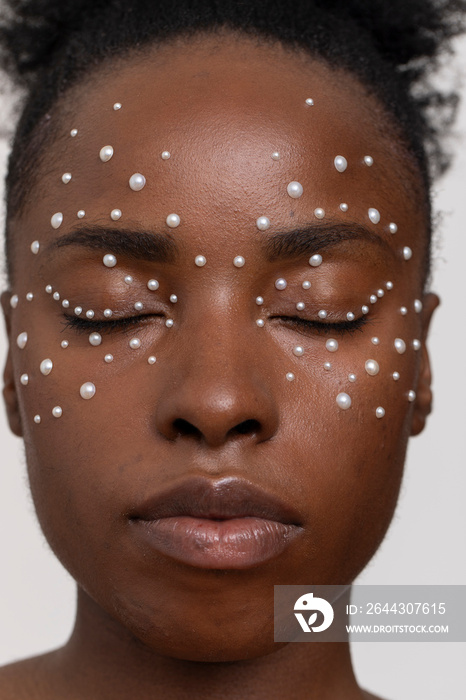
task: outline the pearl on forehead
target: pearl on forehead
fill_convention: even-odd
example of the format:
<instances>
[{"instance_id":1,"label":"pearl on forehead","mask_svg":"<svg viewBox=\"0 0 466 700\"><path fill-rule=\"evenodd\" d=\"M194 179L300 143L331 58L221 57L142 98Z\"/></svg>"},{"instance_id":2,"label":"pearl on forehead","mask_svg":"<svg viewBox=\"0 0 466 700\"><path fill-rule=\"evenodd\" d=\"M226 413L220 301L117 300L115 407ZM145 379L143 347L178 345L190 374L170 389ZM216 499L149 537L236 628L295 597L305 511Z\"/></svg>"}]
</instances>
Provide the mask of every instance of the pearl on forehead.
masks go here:
<instances>
[{"instance_id":1,"label":"pearl on forehead","mask_svg":"<svg viewBox=\"0 0 466 700\"><path fill-rule=\"evenodd\" d=\"M374 161L372 157L370 156L365 156L364 158L364 162L367 166L371 167L372 166Z\"/></svg>"},{"instance_id":2,"label":"pearl on forehead","mask_svg":"<svg viewBox=\"0 0 466 700\"><path fill-rule=\"evenodd\" d=\"M295 375L291 372L288 372L286 375L286 379L291 382L292 381L295 379Z\"/></svg>"},{"instance_id":3,"label":"pearl on forehead","mask_svg":"<svg viewBox=\"0 0 466 700\"><path fill-rule=\"evenodd\" d=\"M416 398L416 393L414 390L410 390L408 393L408 400L409 402L413 402Z\"/></svg>"},{"instance_id":4,"label":"pearl on forehead","mask_svg":"<svg viewBox=\"0 0 466 700\"><path fill-rule=\"evenodd\" d=\"M314 104L314 100L311 98L307 98L305 101L308 106L313 106Z\"/></svg>"},{"instance_id":5,"label":"pearl on forehead","mask_svg":"<svg viewBox=\"0 0 466 700\"><path fill-rule=\"evenodd\" d=\"M124 278L124 282L129 285L130 284L133 282L133 277L130 275L126 275Z\"/></svg>"},{"instance_id":6,"label":"pearl on forehead","mask_svg":"<svg viewBox=\"0 0 466 700\"><path fill-rule=\"evenodd\" d=\"M337 395L336 400L337 405L343 410L348 410L351 406L352 401L351 400L350 396L346 393L342 392Z\"/></svg>"},{"instance_id":7,"label":"pearl on forehead","mask_svg":"<svg viewBox=\"0 0 466 700\"><path fill-rule=\"evenodd\" d=\"M80 386L80 396L84 399L88 400L94 397L95 393L96 393L96 389L95 385L91 382L86 382Z\"/></svg>"},{"instance_id":8,"label":"pearl on forehead","mask_svg":"<svg viewBox=\"0 0 466 700\"><path fill-rule=\"evenodd\" d=\"M16 309L18 305L19 299L18 295L16 294L15 294L11 296L10 300L10 304L11 308Z\"/></svg>"},{"instance_id":9,"label":"pearl on forehead","mask_svg":"<svg viewBox=\"0 0 466 700\"><path fill-rule=\"evenodd\" d=\"M372 223L376 224L380 222L380 213L377 209L373 208L369 208L368 213L369 218Z\"/></svg>"},{"instance_id":10,"label":"pearl on forehead","mask_svg":"<svg viewBox=\"0 0 466 700\"><path fill-rule=\"evenodd\" d=\"M122 106L122 104L118 102L117 102L113 105L113 109L116 111L120 110Z\"/></svg>"},{"instance_id":11,"label":"pearl on forehead","mask_svg":"<svg viewBox=\"0 0 466 700\"><path fill-rule=\"evenodd\" d=\"M307 280L305 281L303 281L302 285L303 289L310 289L311 287L311 282Z\"/></svg>"},{"instance_id":12,"label":"pearl on forehead","mask_svg":"<svg viewBox=\"0 0 466 700\"><path fill-rule=\"evenodd\" d=\"M100 160L103 162L107 162L113 157L114 151L113 147L109 145L102 147L99 153Z\"/></svg>"},{"instance_id":13,"label":"pearl on forehead","mask_svg":"<svg viewBox=\"0 0 466 700\"><path fill-rule=\"evenodd\" d=\"M266 322L262 319L257 319L256 321L256 325L259 327L264 327L265 323Z\"/></svg>"},{"instance_id":14,"label":"pearl on forehead","mask_svg":"<svg viewBox=\"0 0 466 700\"><path fill-rule=\"evenodd\" d=\"M103 263L106 267L110 268L114 267L117 263L117 259L115 255L111 254L105 254L103 258Z\"/></svg>"},{"instance_id":15,"label":"pearl on forehead","mask_svg":"<svg viewBox=\"0 0 466 700\"><path fill-rule=\"evenodd\" d=\"M267 230L270 226L270 220L265 216L260 216L256 221L256 225L259 230Z\"/></svg>"},{"instance_id":16,"label":"pearl on forehead","mask_svg":"<svg viewBox=\"0 0 466 700\"><path fill-rule=\"evenodd\" d=\"M34 419L33 419L36 424L39 424L41 421L41 416L37 414L37 415L34 416Z\"/></svg>"},{"instance_id":17,"label":"pearl on forehead","mask_svg":"<svg viewBox=\"0 0 466 700\"><path fill-rule=\"evenodd\" d=\"M63 214L60 212L56 212L51 218L51 224L54 229L58 229L61 225L63 221Z\"/></svg>"},{"instance_id":18,"label":"pearl on forehead","mask_svg":"<svg viewBox=\"0 0 466 700\"><path fill-rule=\"evenodd\" d=\"M82 312L82 307L78 306L74 309L74 314L79 316Z\"/></svg>"},{"instance_id":19,"label":"pearl on forehead","mask_svg":"<svg viewBox=\"0 0 466 700\"><path fill-rule=\"evenodd\" d=\"M96 332L92 332L89 336L89 343L93 346L99 346L102 342L102 338L100 334Z\"/></svg>"},{"instance_id":20,"label":"pearl on forehead","mask_svg":"<svg viewBox=\"0 0 466 700\"><path fill-rule=\"evenodd\" d=\"M36 240L32 242L30 248L32 253L34 254L38 254L40 248L40 244L38 240Z\"/></svg>"},{"instance_id":21,"label":"pearl on forehead","mask_svg":"<svg viewBox=\"0 0 466 700\"><path fill-rule=\"evenodd\" d=\"M20 349L24 349L26 345L28 340L28 336L27 332L21 332L17 337L17 344Z\"/></svg>"},{"instance_id":22,"label":"pearl on forehead","mask_svg":"<svg viewBox=\"0 0 466 700\"><path fill-rule=\"evenodd\" d=\"M418 299L417 298L414 302L414 309L416 313L420 313L422 310L423 306L422 302Z\"/></svg>"},{"instance_id":23,"label":"pearl on forehead","mask_svg":"<svg viewBox=\"0 0 466 700\"><path fill-rule=\"evenodd\" d=\"M304 348L301 346L295 346L293 349L293 354L298 357L301 357L304 353Z\"/></svg>"},{"instance_id":24,"label":"pearl on forehead","mask_svg":"<svg viewBox=\"0 0 466 700\"><path fill-rule=\"evenodd\" d=\"M165 322L166 327L169 328L173 327L174 323L174 320L169 318Z\"/></svg>"},{"instance_id":25,"label":"pearl on forehead","mask_svg":"<svg viewBox=\"0 0 466 700\"><path fill-rule=\"evenodd\" d=\"M154 356L149 356L148 360L148 364L152 365L155 364L156 360L156 357Z\"/></svg>"},{"instance_id":26,"label":"pearl on forehead","mask_svg":"<svg viewBox=\"0 0 466 700\"><path fill-rule=\"evenodd\" d=\"M60 299L60 295L59 292L54 292L53 295L53 299L57 301L61 300Z\"/></svg>"},{"instance_id":27,"label":"pearl on forehead","mask_svg":"<svg viewBox=\"0 0 466 700\"><path fill-rule=\"evenodd\" d=\"M26 294L26 297L27 301L32 301L34 297L33 293L30 292Z\"/></svg>"},{"instance_id":28,"label":"pearl on forehead","mask_svg":"<svg viewBox=\"0 0 466 700\"><path fill-rule=\"evenodd\" d=\"M408 311L408 310L405 306L401 306L403 307L400 307L400 314L404 316L407 315Z\"/></svg>"},{"instance_id":29,"label":"pearl on forehead","mask_svg":"<svg viewBox=\"0 0 466 700\"><path fill-rule=\"evenodd\" d=\"M347 212L349 207L347 203L341 203L339 206L340 210L343 212Z\"/></svg>"},{"instance_id":30,"label":"pearl on forehead","mask_svg":"<svg viewBox=\"0 0 466 700\"><path fill-rule=\"evenodd\" d=\"M149 290L154 291L158 289L159 287L159 283L157 280L153 279L152 279L148 281L147 286Z\"/></svg>"},{"instance_id":31,"label":"pearl on forehead","mask_svg":"<svg viewBox=\"0 0 466 700\"><path fill-rule=\"evenodd\" d=\"M275 281L275 285L276 289L280 290L284 290L287 286L287 281L283 278L279 278Z\"/></svg>"},{"instance_id":32,"label":"pearl on forehead","mask_svg":"<svg viewBox=\"0 0 466 700\"><path fill-rule=\"evenodd\" d=\"M363 305L361 309L363 314L365 314L369 313L369 309L370 310L368 306L367 305Z\"/></svg>"},{"instance_id":33,"label":"pearl on forehead","mask_svg":"<svg viewBox=\"0 0 466 700\"><path fill-rule=\"evenodd\" d=\"M421 348L421 341L418 339L414 339L412 342L413 349L417 351Z\"/></svg>"},{"instance_id":34,"label":"pearl on forehead","mask_svg":"<svg viewBox=\"0 0 466 700\"><path fill-rule=\"evenodd\" d=\"M84 218L85 214L85 211L83 210L79 210L77 213L77 217L81 219Z\"/></svg>"},{"instance_id":35,"label":"pearl on forehead","mask_svg":"<svg viewBox=\"0 0 466 700\"><path fill-rule=\"evenodd\" d=\"M319 254L315 254L310 257L309 261L309 265L313 267L317 267L321 265L323 260L321 255Z\"/></svg>"},{"instance_id":36,"label":"pearl on forehead","mask_svg":"<svg viewBox=\"0 0 466 700\"><path fill-rule=\"evenodd\" d=\"M107 363L111 363L113 360L114 359L112 354L106 354L104 357L104 361Z\"/></svg>"},{"instance_id":37,"label":"pearl on forehead","mask_svg":"<svg viewBox=\"0 0 466 700\"><path fill-rule=\"evenodd\" d=\"M350 373L348 376L348 379L349 381L354 383L356 380L356 375L354 373Z\"/></svg>"},{"instance_id":38,"label":"pearl on forehead","mask_svg":"<svg viewBox=\"0 0 466 700\"><path fill-rule=\"evenodd\" d=\"M115 221L120 219L122 215L122 213L120 209L113 209L110 214L111 219Z\"/></svg>"},{"instance_id":39,"label":"pearl on forehead","mask_svg":"<svg viewBox=\"0 0 466 700\"><path fill-rule=\"evenodd\" d=\"M52 286L50 285L46 285L45 289L46 293L51 294L53 290Z\"/></svg>"},{"instance_id":40,"label":"pearl on forehead","mask_svg":"<svg viewBox=\"0 0 466 700\"><path fill-rule=\"evenodd\" d=\"M48 358L43 360L40 364L40 372L45 376L49 375L51 372L53 368L53 364L52 359Z\"/></svg>"},{"instance_id":41,"label":"pearl on forehead","mask_svg":"<svg viewBox=\"0 0 466 700\"><path fill-rule=\"evenodd\" d=\"M63 174L61 178L63 183L66 184L67 184L71 181L72 177L72 174L68 172L67 172Z\"/></svg>"},{"instance_id":42,"label":"pearl on forehead","mask_svg":"<svg viewBox=\"0 0 466 700\"><path fill-rule=\"evenodd\" d=\"M324 319L326 319L328 314L326 310L320 310L318 313L319 318Z\"/></svg>"},{"instance_id":43,"label":"pearl on forehead","mask_svg":"<svg viewBox=\"0 0 466 700\"><path fill-rule=\"evenodd\" d=\"M131 176L129 180L129 184L130 188L134 191L139 191L143 189L146 184L146 178L141 173L136 173Z\"/></svg>"},{"instance_id":44,"label":"pearl on forehead","mask_svg":"<svg viewBox=\"0 0 466 700\"><path fill-rule=\"evenodd\" d=\"M134 308L136 311L140 311L143 310L143 303L139 301L134 304Z\"/></svg>"},{"instance_id":45,"label":"pearl on forehead","mask_svg":"<svg viewBox=\"0 0 466 700\"><path fill-rule=\"evenodd\" d=\"M383 407L379 406L376 410L376 417L379 418L383 418L385 415L385 410Z\"/></svg>"},{"instance_id":46,"label":"pearl on forehead","mask_svg":"<svg viewBox=\"0 0 466 700\"><path fill-rule=\"evenodd\" d=\"M287 187L287 191L288 195L292 198L298 198L302 196L303 192L303 187L300 183L296 181L293 181L289 183Z\"/></svg>"},{"instance_id":47,"label":"pearl on forehead","mask_svg":"<svg viewBox=\"0 0 466 700\"><path fill-rule=\"evenodd\" d=\"M62 340L64 341L61 341L61 347L64 349L68 348L69 344L70 343L66 340Z\"/></svg>"},{"instance_id":48,"label":"pearl on forehead","mask_svg":"<svg viewBox=\"0 0 466 700\"><path fill-rule=\"evenodd\" d=\"M355 318L355 316L353 312L348 312L346 316L346 317L348 321L353 321Z\"/></svg>"},{"instance_id":49,"label":"pearl on forehead","mask_svg":"<svg viewBox=\"0 0 466 700\"><path fill-rule=\"evenodd\" d=\"M140 348L141 344L141 342L139 338L134 338L129 341L129 345L132 349L136 349Z\"/></svg>"},{"instance_id":50,"label":"pearl on forehead","mask_svg":"<svg viewBox=\"0 0 466 700\"><path fill-rule=\"evenodd\" d=\"M52 409L52 414L55 418L59 418L61 417L63 412L61 407L59 406L57 406Z\"/></svg>"},{"instance_id":51,"label":"pearl on forehead","mask_svg":"<svg viewBox=\"0 0 466 700\"><path fill-rule=\"evenodd\" d=\"M406 260L410 260L412 256L412 250L409 246L405 246L402 251L403 257Z\"/></svg>"},{"instance_id":52,"label":"pearl on forehead","mask_svg":"<svg viewBox=\"0 0 466 700\"><path fill-rule=\"evenodd\" d=\"M380 341L378 337L372 337L371 340L372 344L377 345L381 344L380 343Z\"/></svg>"},{"instance_id":53,"label":"pearl on forehead","mask_svg":"<svg viewBox=\"0 0 466 700\"><path fill-rule=\"evenodd\" d=\"M298 302L296 305L296 309L299 311L301 311L305 310L305 303L303 302Z\"/></svg>"},{"instance_id":54,"label":"pearl on forehead","mask_svg":"<svg viewBox=\"0 0 466 700\"><path fill-rule=\"evenodd\" d=\"M28 384L29 380L29 378L28 374L25 373L21 375L20 380L21 384L25 386Z\"/></svg>"},{"instance_id":55,"label":"pearl on forehead","mask_svg":"<svg viewBox=\"0 0 466 700\"><path fill-rule=\"evenodd\" d=\"M387 281L389 282L386 282L386 289L388 290L392 290L394 285L393 284L391 281Z\"/></svg>"},{"instance_id":56,"label":"pearl on forehead","mask_svg":"<svg viewBox=\"0 0 466 700\"><path fill-rule=\"evenodd\" d=\"M394 234L398 231L398 227L397 224L392 222L392 223L389 224L389 229L390 233Z\"/></svg>"},{"instance_id":57,"label":"pearl on forehead","mask_svg":"<svg viewBox=\"0 0 466 700\"><path fill-rule=\"evenodd\" d=\"M257 299L255 300L257 305L261 305L265 302L264 301L263 297L259 296L255 298Z\"/></svg>"},{"instance_id":58,"label":"pearl on forehead","mask_svg":"<svg viewBox=\"0 0 466 700\"><path fill-rule=\"evenodd\" d=\"M406 350L406 345L405 341L400 338L396 338L394 342L394 346L396 350L399 354L404 354Z\"/></svg>"},{"instance_id":59,"label":"pearl on forehead","mask_svg":"<svg viewBox=\"0 0 466 700\"><path fill-rule=\"evenodd\" d=\"M314 214L317 219L323 219L325 216L325 210L322 208L319 207L314 210Z\"/></svg>"},{"instance_id":60,"label":"pearl on forehead","mask_svg":"<svg viewBox=\"0 0 466 700\"><path fill-rule=\"evenodd\" d=\"M332 365L331 364L331 363L327 361L327 362L324 363L324 369L326 370L330 370Z\"/></svg>"},{"instance_id":61,"label":"pearl on forehead","mask_svg":"<svg viewBox=\"0 0 466 700\"><path fill-rule=\"evenodd\" d=\"M197 255L195 258L195 264L200 267L205 266L206 262L206 257L202 255Z\"/></svg>"},{"instance_id":62,"label":"pearl on forehead","mask_svg":"<svg viewBox=\"0 0 466 700\"><path fill-rule=\"evenodd\" d=\"M173 294L171 295L170 296L170 302L175 303L179 300L178 299L177 295Z\"/></svg>"},{"instance_id":63,"label":"pearl on forehead","mask_svg":"<svg viewBox=\"0 0 466 700\"><path fill-rule=\"evenodd\" d=\"M280 158L280 153L277 151L276 151L272 153L271 158L274 160L279 160Z\"/></svg>"},{"instance_id":64,"label":"pearl on forehead","mask_svg":"<svg viewBox=\"0 0 466 700\"><path fill-rule=\"evenodd\" d=\"M341 173L345 171L347 168L348 163L347 162L346 158L340 155L339 155L335 157L334 162L335 167L337 171Z\"/></svg>"},{"instance_id":65,"label":"pearl on forehead","mask_svg":"<svg viewBox=\"0 0 466 700\"><path fill-rule=\"evenodd\" d=\"M339 345L337 340L333 339L328 339L326 342L326 349L330 352L336 352L338 349Z\"/></svg>"},{"instance_id":66,"label":"pearl on forehead","mask_svg":"<svg viewBox=\"0 0 466 700\"><path fill-rule=\"evenodd\" d=\"M170 152L165 150L161 154L161 158L165 160L167 160L169 159L171 155Z\"/></svg>"},{"instance_id":67,"label":"pearl on forehead","mask_svg":"<svg viewBox=\"0 0 466 700\"><path fill-rule=\"evenodd\" d=\"M243 267L245 263L245 258L242 256L236 256L233 261L234 266L237 267Z\"/></svg>"},{"instance_id":68,"label":"pearl on forehead","mask_svg":"<svg viewBox=\"0 0 466 700\"><path fill-rule=\"evenodd\" d=\"M94 311L91 309L86 311L86 316L89 320L90 319L94 318Z\"/></svg>"},{"instance_id":69,"label":"pearl on forehead","mask_svg":"<svg viewBox=\"0 0 466 700\"><path fill-rule=\"evenodd\" d=\"M107 308L108 309L105 309L103 313L104 315L104 317L109 318L113 315L113 313L111 309Z\"/></svg>"},{"instance_id":70,"label":"pearl on forehead","mask_svg":"<svg viewBox=\"0 0 466 700\"><path fill-rule=\"evenodd\" d=\"M62 302L62 307L65 308L69 308L70 304L69 300L65 299Z\"/></svg>"},{"instance_id":71,"label":"pearl on forehead","mask_svg":"<svg viewBox=\"0 0 466 700\"><path fill-rule=\"evenodd\" d=\"M379 372L379 365L377 361L375 360L370 359L365 362L365 369L368 375L372 376L376 376Z\"/></svg>"},{"instance_id":72,"label":"pearl on forehead","mask_svg":"<svg viewBox=\"0 0 466 700\"><path fill-rule=\"evenodd\" d=\"M395 381L398 381L400 379L400 375L399 372L395 371L396 372L393 372L392 376Z\"/></svg>"},{"instance_id":73,"label":"pearl on forehead","mask_svg":"<svg viewBox=\"0 0 466 700\"><path fill-rule=\"evenodd\" d=\"M179 226L180 224L180 218L178 214L174 213L167 215L166 222L166 224L171 228L175 228Z\"/></svg>"}]
</instances>

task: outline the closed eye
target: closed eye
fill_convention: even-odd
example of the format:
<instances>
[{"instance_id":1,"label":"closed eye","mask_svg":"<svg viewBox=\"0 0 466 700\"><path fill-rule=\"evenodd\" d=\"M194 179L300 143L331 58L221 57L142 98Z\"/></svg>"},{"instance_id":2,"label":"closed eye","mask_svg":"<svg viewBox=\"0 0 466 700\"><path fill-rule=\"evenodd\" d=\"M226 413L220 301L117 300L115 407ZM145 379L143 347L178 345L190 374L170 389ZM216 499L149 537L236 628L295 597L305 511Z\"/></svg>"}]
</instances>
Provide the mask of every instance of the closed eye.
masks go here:
<instances>
[{"instance_id":1,"label":"closed eye","mask_svg":"<svg viewBox=\"0 0 466 700\"><path fill-rule=\"evenodd\" d=\"M323 334L329 333L338 334L352 333L358 330L362 330L363 326L369 321L365 315L351 321L347 320L337 321L323 321L304 319L300 317L278 316L273 316L269 318L278 318L282 323L292 325L306 331L314 331Z\"/></svg>"},{"instance_id":2,"label":"closed eye","mask_svg":"<svg viewBox=\"0 0 466 700\"><path fill-rule=\"evenodd\" d=\"M128 329L134 326L140 325L155 317L162 317L164 314L143 314L145 315L132 316L119 318L101 319L89 319L85 317L74 316L68 315L64 315L63 325L65 329L71 328L79 333L86 333L95 331L104 332L109 332Z\"/></svg>"}]
</instances>

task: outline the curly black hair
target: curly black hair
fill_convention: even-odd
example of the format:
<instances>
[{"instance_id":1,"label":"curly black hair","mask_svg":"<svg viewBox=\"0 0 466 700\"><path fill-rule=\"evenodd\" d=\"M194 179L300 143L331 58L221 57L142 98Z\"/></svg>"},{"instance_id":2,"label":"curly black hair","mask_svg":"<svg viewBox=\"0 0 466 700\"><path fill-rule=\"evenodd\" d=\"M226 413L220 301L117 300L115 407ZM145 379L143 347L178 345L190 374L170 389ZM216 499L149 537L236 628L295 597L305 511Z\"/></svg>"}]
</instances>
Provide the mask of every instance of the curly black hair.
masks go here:
<instances>
[{"instance_id":1,"label":"curly black hair","mask_svg":"<svg viewBox=\"0 0 466 700\"><path fill-rule=\"evenodd\" d=\"M177 37L225 29L279 42L351 72L375 95L395 119L409 151L415 156L425 185L426 200L429 204L431 178L447 169L449 159L441 140L450 117L442 120L442 115L455 113L457 95L430 88L430 80L441 58L451 50L451 40L465 30L466 0L292 0L172 0L165 2L150 0L0 0L0 64L23 91L22 110L15 135L7 179L7 220L19 211L35 178L30 163L36 162L48 134L39 128L64 92L108 59Z\"/></svg>"}]
</instances>

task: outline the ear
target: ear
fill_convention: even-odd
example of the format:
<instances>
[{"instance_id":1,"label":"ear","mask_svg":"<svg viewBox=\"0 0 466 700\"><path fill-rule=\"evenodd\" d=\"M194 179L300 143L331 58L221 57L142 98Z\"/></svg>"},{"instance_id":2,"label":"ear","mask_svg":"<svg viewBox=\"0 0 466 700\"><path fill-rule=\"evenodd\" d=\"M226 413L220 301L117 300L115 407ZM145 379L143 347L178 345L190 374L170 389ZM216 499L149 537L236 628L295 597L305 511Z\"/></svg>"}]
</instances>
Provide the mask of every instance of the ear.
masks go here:
<instances>
[{"instance_id":1,"label":"ear","mask_svg":"<svg viewBox=\"0 0 466 700\"><path fill-rule=\"evenodd\" d=\"M11 350L11 345L12 341L11 334L11 314L12 310L10 304L11 292L3 292L1 296L1 301L5 322L9 345L4 370L4 382L3 393L10 429L16 436L21 437L23 436L16 386L14 380L14 374Z\"/></svg>"},{"instance_id":2,"label":"ear","mask_svg":"<svg viewBox=\"0 0 466 700\"><path fill-rule=\"evenodd\" d=\"M427 338L431 321L435 310L440 303L439 297L432 293L424 295L422 313L422 332L421 363L411 427L411 435L414 436L419 434L424 429L427 418L431 411L433 398L431 385L432 381L432 377L429 354L427 347Z\"/></svg>"}]
</instances>

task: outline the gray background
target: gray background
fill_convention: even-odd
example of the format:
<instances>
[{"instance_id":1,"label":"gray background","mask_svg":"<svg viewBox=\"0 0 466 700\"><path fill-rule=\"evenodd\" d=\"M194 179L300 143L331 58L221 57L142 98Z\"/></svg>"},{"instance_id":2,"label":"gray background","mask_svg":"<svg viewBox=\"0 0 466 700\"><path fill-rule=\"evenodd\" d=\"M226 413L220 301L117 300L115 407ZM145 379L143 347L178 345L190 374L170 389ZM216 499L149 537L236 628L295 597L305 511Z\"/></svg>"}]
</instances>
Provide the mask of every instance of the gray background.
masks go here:
<instances>
[{"instance_id":1,"label":"gray background","mask_svg":"<svg viewBox=\"0 0 466 700\"><path fill-rule=\"evenodd\" d=\"M462 104L453 145L456 155L455 165L435 189L435 207L442 215L436 241L433 290L440 294L442 301L433 325L430 342L434 373L435 409L424 434L411 440L400 502L385 542L357 582L369 584L466 584L466 570L464 534L466 530L464 437L466 413L466 374L464 358L466 335L464 318L466 239L464 212L466 196L466 104ZM63 643L71 630L74 613L74 584L50 551L38 528L27 486L22 443L10 434L5 421L0 419L0 547L2 566L0 585L0 664L43 652ZM352 645L356 671L361 683L370 690L392 700L459 700L464 698L466 644L360 643ZM457 42L456 68L466 66L466 41ZM0 170L4 171L7 145L0 141ZM0 337L0 356L5 354L4 333ZM6 103L4 98L0 106L3 124Z\"/></svg>"}]
</instances>

